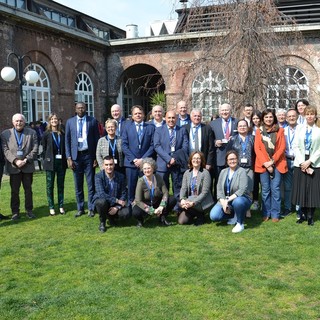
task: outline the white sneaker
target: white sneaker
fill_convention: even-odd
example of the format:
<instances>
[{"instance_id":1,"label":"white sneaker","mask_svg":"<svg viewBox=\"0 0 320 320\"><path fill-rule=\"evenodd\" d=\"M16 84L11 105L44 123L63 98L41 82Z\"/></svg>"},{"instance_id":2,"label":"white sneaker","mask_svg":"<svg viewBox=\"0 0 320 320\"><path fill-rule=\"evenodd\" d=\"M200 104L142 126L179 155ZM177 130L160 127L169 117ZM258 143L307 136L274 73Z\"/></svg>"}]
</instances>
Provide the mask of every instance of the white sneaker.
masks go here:
<instances>
[{"instance_id":1,"label":"white sneaker","mask_svg":"<svg viewBox=\"0 0 320 320\"><path fill-rule=\"evenodd\" d=\"M235 214L234 217L228 220L227 224L230 225L235 225L237 222L237 218Z\"/></svg>"},{"instance_id":2,"label":"white sneaker","mask_svg":"<svg viewBox=\"0 0 320 320\"><path fill-rule=\"evenodd\" d=\"M233 229L232 228L232 233L239 233L243 231L244 229L244 224L237 223Z\"/></svg>"},{"instance_id":3,"label":"white sneaker","mask_svg":"<svg viewBox=\"0 0 320 320\"><path fill-rule=\"evenodd\" d=\"M254 201L253 204L252 204L250 209L254 211L260 210L259 209L259 203L256 201Z\"/></svg>"}]
</instances>

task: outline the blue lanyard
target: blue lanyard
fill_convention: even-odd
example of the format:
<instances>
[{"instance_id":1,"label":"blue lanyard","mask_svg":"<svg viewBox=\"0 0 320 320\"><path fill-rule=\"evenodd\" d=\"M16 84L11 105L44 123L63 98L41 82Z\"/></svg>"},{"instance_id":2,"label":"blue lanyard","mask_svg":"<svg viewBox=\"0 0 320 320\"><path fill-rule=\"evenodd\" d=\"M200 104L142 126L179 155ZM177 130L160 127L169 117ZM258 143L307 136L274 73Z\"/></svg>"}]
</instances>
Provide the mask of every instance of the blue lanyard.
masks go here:
<instances>
[{"instance_id":1,"label":"blue lanyard","mask_svg":"<svg viewBox=\"0 0 320 320\"><path fill-rule=\"evenodd\" d=\"M153 175L152 180L152 184L151 189L148 182L145 176L143 176L145 182L147 186L150 193L151 208L152 206L154 196L155 188L155 178Z\"/></svg>"},{"instance_id":2,"label":"blue lanyard","mask_svg":"<svg viewBox=\"0 0 320 320\"><path fill-rule=\"evenodd\" d=\"M242 154L244 155L246 154L247 146L249 138L247 135L244 142L243 142L241 137L239 136L240 141L242 149Z\"/></svg>"},{"instance_id":3,"label":"blue lanyard","mask_svg":"<svg viewBox=\"0 0 320 320\"><path fill-rule=\"evenodd\" d=\"M114 138L113 146L111 143L110 139L109 139L107 135L106 138L109 143L109 145L112 151L112 155L114 159L115 157L116 142L116 138Z\"/></svg>"},{"instance_id":4,"label":"blue lanyard","mask_svg":"<svg viewBox=\"0 0 320 320\"><path fill-rule=\"evenodd\" d=\"M311 145L312 141L312 129L311 127L310 131L306 130L306 134L305 145L306 150L310 150Z\"/></svg>"},{"instance_id":5,"label":"blue lanyard","mask_svg":"<svg viewBox=\"0 0 320 320\"><path fill-rule=\"evenodd\" d=\"M22 143L24 134L21 132L20 137L19 139L17 132L17 131L15 128L14 131L18 147L18 150L21 150L22 148Z\"/></svg>"},{"instance_id":6,"label":"blue lanyard","mask_svg":"<svg viewBox=\"0 0 320 320\"><path fill-rule=\"evenodd\" d=\"M61 142L60 138L61 140L59 133L58 136L58 141L56 138L54 132L52 132L52 137L56 145L58 150L58 154L60 154L60 140Z\"/></svg>"},{"instance_id":7,"label":"blue lanyard","mask_svg":"<svg viewBox=\"0 0 320 320\"><path fill-rule=\"evenodd\" d=\"M191 194L192 193L193 195L196 191L196 188L197 176L193 176L193 172L192 175L190 179Z\"/></svg>"},{"instance_id":8,"label":"blue lanyard","mask_svg":"<svg viewBox=\"0 0 320 320\"><path fill-rule=\"evenodd\" d=\"M290 134L291 130L290 126L288 126L288 133L287 140L289 145L289 149L292 149L292 143L294 139L295 135L295 131L296 127L293 129L293 133L292 138L290 138Z\"/></svg>"},{"instance_id":9,"label":"blue lanyard","mask_svg":"<svg viewBox=\"0 0 320 320\"><path fill-rule=\"evenodd\" d=\"M230 189L234 173L231 178L232 179L229 179L229 175L230 169L228 169L228 173L227 177L226 182L227 196L230 196Z\"/></svg>"}]
</instances>

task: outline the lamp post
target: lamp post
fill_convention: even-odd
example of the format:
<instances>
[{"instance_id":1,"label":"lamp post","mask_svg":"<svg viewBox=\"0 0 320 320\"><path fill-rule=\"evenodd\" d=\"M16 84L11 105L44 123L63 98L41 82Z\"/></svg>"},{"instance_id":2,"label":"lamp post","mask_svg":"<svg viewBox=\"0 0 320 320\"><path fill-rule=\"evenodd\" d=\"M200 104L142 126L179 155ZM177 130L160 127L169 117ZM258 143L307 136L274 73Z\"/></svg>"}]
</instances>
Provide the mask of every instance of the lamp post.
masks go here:
<instances>
[{"instance_id":1,"label":"lamp post","mask_svg":"<svg viewBox=\"0 0 320 320\"><path fill-rule=\"evenodd\" d=\"M17 59L18 65L18 74L20 94L20 106L21 112L22 114L23 102L23 85L25 81L31 84L32 84L36 83L39 79L39 74L35 71L31 69L27 71L25 75L24 74L24 63L25 59L29 60L30 65L32 66L32 62L31 58L27 55L24 55L20 56L13 52L12 52L8 54L7 59L7 66L2 69L1 72L1 77L4 81L9 82L13 81L16 77L16 72L10 65L10 60L13 56Z\"/></svg>"}]
</instances>

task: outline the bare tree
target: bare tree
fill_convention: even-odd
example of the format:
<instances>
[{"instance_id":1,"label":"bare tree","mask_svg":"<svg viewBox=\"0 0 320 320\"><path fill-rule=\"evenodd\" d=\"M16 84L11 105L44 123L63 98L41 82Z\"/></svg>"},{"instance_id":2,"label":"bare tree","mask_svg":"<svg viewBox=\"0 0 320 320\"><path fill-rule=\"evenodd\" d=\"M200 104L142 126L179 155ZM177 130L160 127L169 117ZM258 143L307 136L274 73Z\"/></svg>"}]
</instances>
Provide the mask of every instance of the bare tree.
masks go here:
<instances>
[{"instance_id":1,"label":"bare tree","mask_svg":"<svg viewBox=\"0 0 320 320\"><path fill-rule=\"evenodd\" d=\"M193 69L192 76L204 74L211 70L219 74L225 79L225 93L233 106L237 109L249 102L261 108L267 105L266 94L268 86L284 76L283 61L281 57L286 54L293 43L299 43L301 38L293 20L279 11L273 0L221 0L217 1L211 0L194 0L185 15L185 20L179 32L207 32L207 36L198 39L195 49L198 55L195 59L189 62L189 68Z\"/></svg>"}]
</instances>

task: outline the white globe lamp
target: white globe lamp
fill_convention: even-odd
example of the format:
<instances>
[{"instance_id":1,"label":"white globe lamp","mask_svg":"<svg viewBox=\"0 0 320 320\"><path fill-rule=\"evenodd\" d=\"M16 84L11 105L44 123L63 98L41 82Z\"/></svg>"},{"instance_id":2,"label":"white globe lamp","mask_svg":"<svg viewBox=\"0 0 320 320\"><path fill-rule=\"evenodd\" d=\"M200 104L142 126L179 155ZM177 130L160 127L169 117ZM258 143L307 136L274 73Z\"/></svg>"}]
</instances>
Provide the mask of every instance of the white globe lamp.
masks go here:
<instances>
[{"instance_id":1,"label":"white globe lamp","mask_svg":"<svg viewBox=\"0 0 320 320\"><path fill-rule=\"evenodd\" d=\"M39 79L39 76L37 72L33 70L29 70L25 75L25 78L27 82L31 84L35 84Z\"/></svg>"},{"instance_id":2,"label":"white globe lamp","mask_svg":"<svg viewBox=\"0 0 320 320\"><path fill-rule=\"evenodd\" d=\"M4 67L1 71L1 78L5 81L10 82L14 80L16 76L16 72L12 67L6 66L8 67Z\"/></svg>"}]
</instances>

